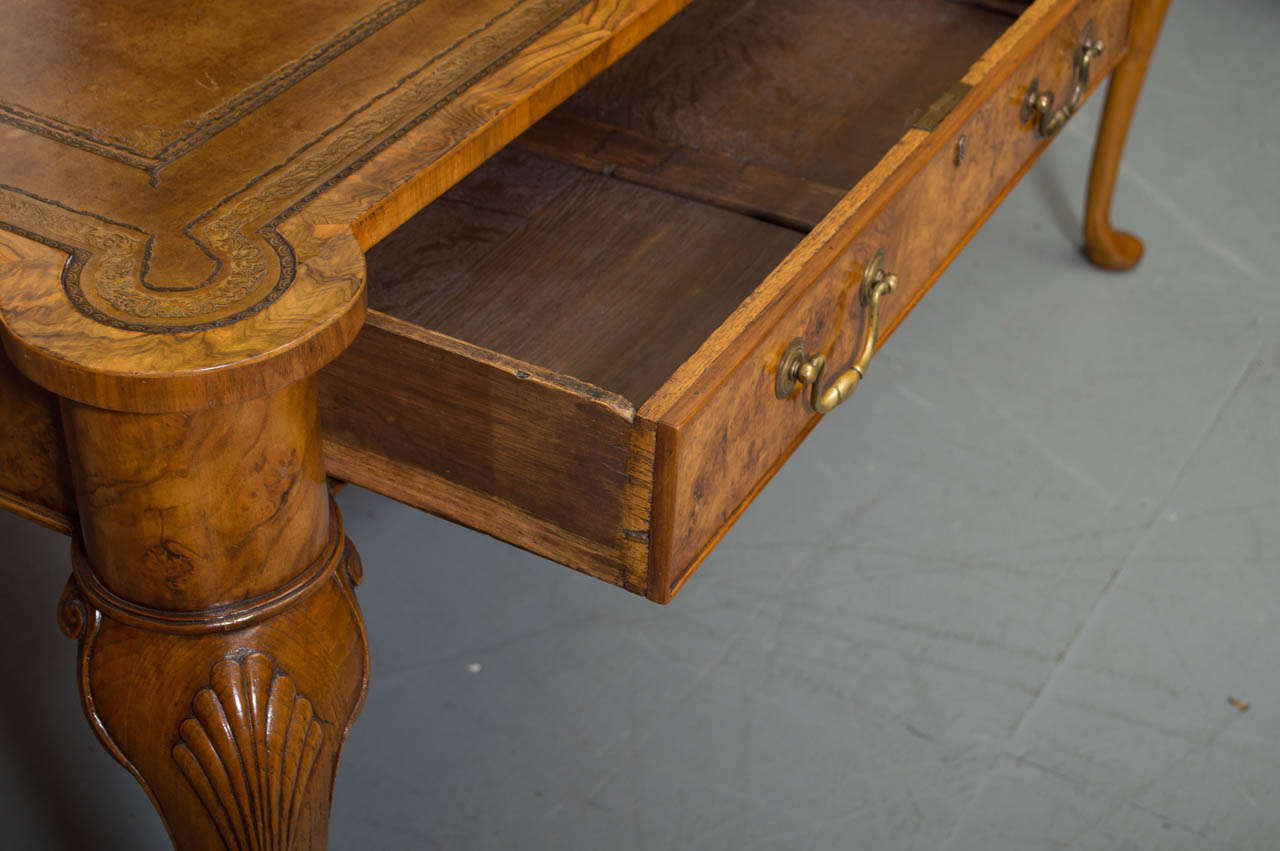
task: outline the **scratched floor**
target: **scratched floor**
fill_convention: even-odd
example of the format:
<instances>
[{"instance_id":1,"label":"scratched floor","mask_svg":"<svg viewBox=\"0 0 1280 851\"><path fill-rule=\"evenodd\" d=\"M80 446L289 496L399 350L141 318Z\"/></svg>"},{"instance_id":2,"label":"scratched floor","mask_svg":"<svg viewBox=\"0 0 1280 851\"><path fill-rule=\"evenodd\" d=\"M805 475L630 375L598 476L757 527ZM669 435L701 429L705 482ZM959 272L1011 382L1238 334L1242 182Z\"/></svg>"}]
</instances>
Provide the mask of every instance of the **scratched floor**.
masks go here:
<instances>
[{"instance_id":1,"label":"scratched floor","mask_svg":"<svg viewBox=\"0 0 1280 851\"><path fill-rule=\"evenodd\" d=\"M1116 219L1144 236L1149 254L1137 273L1115 276L1091 270L1075 251L1084 176L1099 104L1078 116L881 353L855 402L828 418L744 516L672 606L663 609L489 539L351 488L339 498L368 570L361 592L375 663L373 686L338 779L332 847L339 849L1187 849L1280 847L1280 248L1279 19L1273 0L1175 4L1141 104L1118 192ZM167 841L144 796L98 747L77 711L72 646L59 635L52 612L67 571L65 540L2 515L0 573L6 603L0 625L0 846L7 849L162 849Z\"/></svg>"}]
</instances>

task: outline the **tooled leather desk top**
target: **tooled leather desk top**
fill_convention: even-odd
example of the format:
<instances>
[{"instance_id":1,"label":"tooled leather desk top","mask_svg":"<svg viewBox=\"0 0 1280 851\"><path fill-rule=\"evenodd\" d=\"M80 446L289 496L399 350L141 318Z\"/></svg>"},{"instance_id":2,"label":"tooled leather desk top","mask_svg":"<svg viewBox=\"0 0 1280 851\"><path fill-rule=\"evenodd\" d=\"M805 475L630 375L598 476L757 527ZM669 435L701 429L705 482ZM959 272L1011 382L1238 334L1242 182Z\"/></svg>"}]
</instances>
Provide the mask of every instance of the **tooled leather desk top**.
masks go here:
<instances>
[{"instance_id":1,"label":"tooled leather desk top","mask_svg":"<svg viewBox=\"0 0 1280 851\"><path fill-rule=\"evenodd\" d=\"M24 372L56 393L110 408L161 410L200 406L263 391L312 371L351 341L363 315L363 252L624 49L684 5L656 0L354 0L182 3L164 11L144 2L11 0L0 24L0 323L7 352ZM269 376L244 364L273 360ZM238 376L220 388L213 373Z\"/></svg>"}]
</instances>

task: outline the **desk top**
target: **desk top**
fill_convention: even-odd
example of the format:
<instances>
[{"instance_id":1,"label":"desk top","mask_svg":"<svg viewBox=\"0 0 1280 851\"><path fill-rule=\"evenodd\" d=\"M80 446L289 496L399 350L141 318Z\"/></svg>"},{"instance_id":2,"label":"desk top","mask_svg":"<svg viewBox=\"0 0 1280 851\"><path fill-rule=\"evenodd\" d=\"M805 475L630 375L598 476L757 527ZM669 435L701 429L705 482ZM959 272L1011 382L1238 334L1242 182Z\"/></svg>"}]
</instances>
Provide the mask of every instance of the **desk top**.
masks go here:
<instances>
[{"instance_id":1,"label":"desk top","mask_svg":"<svg viewBox=\"0 0 1280 851\"><path fill-rule=\"evenodd\" d=\"M148 2L98 3L91 0L7 0L0 24L0 330L8 355L28 376L61 395L104 407L143 411L190 409L259 395L314 372L354 339L365 310L363 252L681 8L687 0L282 0L273 4L228 0L176 3L162 15Z\"/></svg>"}]
</instances>

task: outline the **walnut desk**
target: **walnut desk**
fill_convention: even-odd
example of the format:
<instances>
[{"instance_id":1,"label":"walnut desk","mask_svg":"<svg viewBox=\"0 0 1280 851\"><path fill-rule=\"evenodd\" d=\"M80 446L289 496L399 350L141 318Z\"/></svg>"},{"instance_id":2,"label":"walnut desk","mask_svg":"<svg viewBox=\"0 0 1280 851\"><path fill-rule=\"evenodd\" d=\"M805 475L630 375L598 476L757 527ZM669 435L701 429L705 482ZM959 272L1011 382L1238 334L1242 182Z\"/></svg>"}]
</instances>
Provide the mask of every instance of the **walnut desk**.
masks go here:
<instances>
[{"instance_id":1,"label":"walnut desk","mask_svg":"<svg viewBox=\"0 0 1280 851\"><path fill-rule=\"evenodd\" d=\"M355 588L362 568L329 495L328 474L472 526L661 603L667 600L823 414L851 398L874 352L1092 90L1112 75L1089 187L1084 246L1097 265L1120 270L1138 262L1142 244L1110 226L1108 212L1124 137L1168 0L809 0L364 0L173 3L167 15L142 5L6 0L0 93L0 505L71 536L71 577L57 611L64 631L79 641L77 677L88 719L104 745L143 784L180 849L323 848L339 749L364 695L370 667Z\"/></svg>"}]
</instances>

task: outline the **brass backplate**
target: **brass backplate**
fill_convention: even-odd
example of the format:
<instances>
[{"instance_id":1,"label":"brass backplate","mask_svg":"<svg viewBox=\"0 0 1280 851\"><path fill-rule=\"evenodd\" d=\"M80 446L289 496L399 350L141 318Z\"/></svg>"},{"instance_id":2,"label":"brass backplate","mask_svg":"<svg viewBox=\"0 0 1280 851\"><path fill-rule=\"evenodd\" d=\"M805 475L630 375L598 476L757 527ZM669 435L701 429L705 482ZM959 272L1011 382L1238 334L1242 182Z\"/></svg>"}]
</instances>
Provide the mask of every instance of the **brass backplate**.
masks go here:
<instances>
[{"instance_id":1,"label":"brass backplate","mask_svg":"<svg viewBox=\"0 0 1280 851\"><path fill-rule=\"evenodd\" d=\"M775 393L778 400L787 398L797 383L796 376L799 368L805 360L804 344L802 338L798 337L790 342L780 361L775 383Z\"/></svg>"},{"instance_id":2,"label":"brass backplate","mask_svg":"<svg viewBox=\"0 0 1280 851\"><path fill-rule=\"evenodd\" d=\"M860 301L863 306L867 305L870 299L872 290L885 277L885 255L883 249L879 249L864 268L860 289Z\"/></svg>"}]
</instances>

